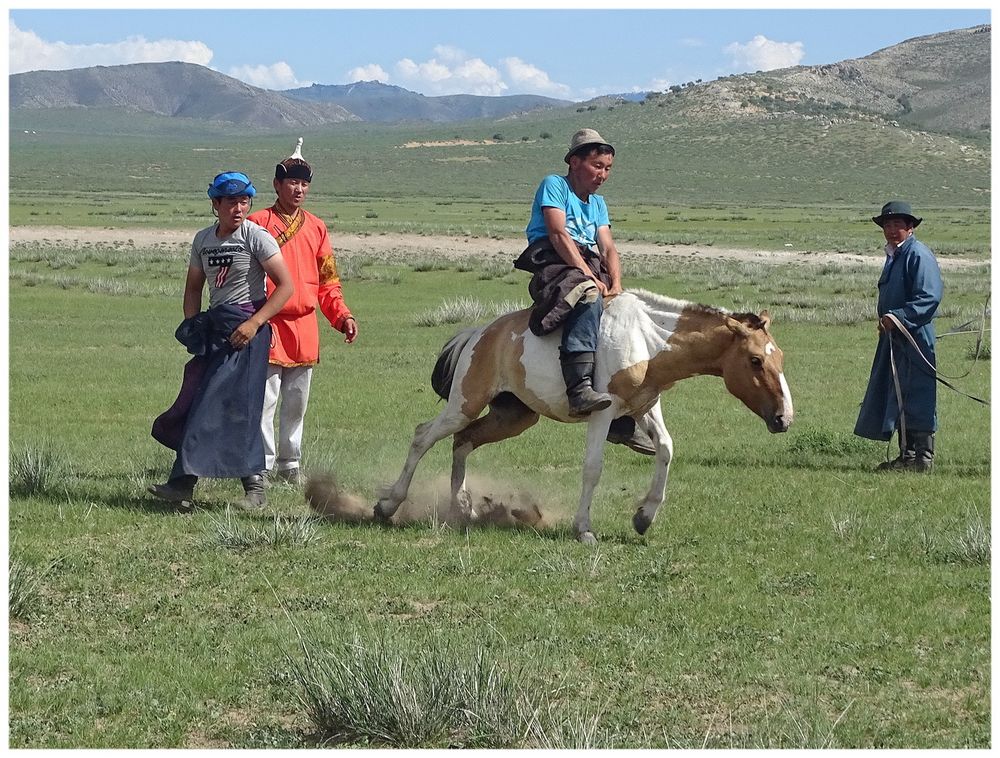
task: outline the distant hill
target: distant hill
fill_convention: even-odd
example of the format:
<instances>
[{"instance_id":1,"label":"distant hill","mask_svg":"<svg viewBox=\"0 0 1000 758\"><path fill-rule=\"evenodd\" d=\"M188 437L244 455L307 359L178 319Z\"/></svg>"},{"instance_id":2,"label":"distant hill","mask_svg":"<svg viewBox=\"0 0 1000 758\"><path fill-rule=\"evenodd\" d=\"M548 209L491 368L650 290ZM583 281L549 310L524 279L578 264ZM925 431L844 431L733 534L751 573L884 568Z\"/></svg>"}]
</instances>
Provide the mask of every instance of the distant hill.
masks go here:
<instances>
[{"instance_id":1,"label":"distant hill","mask_svg":"<svg viewBox=\"0 0 1000 758\"><path fill-rule=\"evenodd\" d=\"M964 131L989 130L991 118L991 27L987 25L915 38L864 57L832 65L789 70L782 75L790 87L798 87L872 111L935 131L959 130Z\"/></svg>"},{"instance_id":2,"label":"distant hill","mask_svg":"<svg viewBox=\"0 0 1000 758\"><path fill-rule=\"evenodd\" d=\"M102 66L64 71L38 71L11 75L9 79L10 109L117 108L140 113L226 123L262 129L314 126L357 120L357 116L334 104L306 102L286 97L279 93L250 86L241 81L195 64L172 62L135 64L107 67Z\"/></svg>"},{"instance_id":3,"label":"distant hill","mask_svg":"<svg viewBox=\"0 0 1000 758\"><path fill-rule=\"evenodd\" d=\"M368 81L344 85L327 85L315 84L310 87L286 90L281 93L292 98L313 102L330 103L340 106L366 121L388 123L423 121L437 123L453 122L484 118L498 119L538 110L565 107L573 102L533 95L490 96L456 95L430 97L395 86L375 81Z\"/></svg>"},{"instance_id":4,"label":"distant hill","mask_svg":"<svg viewBox=\"0 0 1000 758\"><path fill-rule=\"evenodd\" d=\"M319 128L348 121L380 123L454 123L482 119L498 121L590 111L640 103L668 108L663 120L682 117L695 123L790 118L853 120L880 119L920 130L990 135L991 26L987 25L910 39L862 58L815 66L802 66L675 85L664 92L608 94L580 104L532 95L492 97L465 95L431 97L379 82L359 82L347 85L321 85L279 92L257 88L199 65L179 63L154 63L16 74L9 76L11 119L45 110L64 122L74 109L86 108L94 118L80 118L81 130L112 110L195 122L234 124L250 129Z\"/></svg>"},{"instance_id":5,"label":"distant hill","mask_svg":"<svg viewBox=\"0 0 1000 758\"><path fill-rule=\"evenodd\" d=\"M673 88L663 93L652 93L647 100L665 104L672 99L685 101L690 115L711 118L772 118L781 114L846 118L874 116L929 131L981 133L991 130L991 27L987 25L910 39L862 58L815 66L804 66L726 77L704 84Z\"/></svg>"}]
</instances>

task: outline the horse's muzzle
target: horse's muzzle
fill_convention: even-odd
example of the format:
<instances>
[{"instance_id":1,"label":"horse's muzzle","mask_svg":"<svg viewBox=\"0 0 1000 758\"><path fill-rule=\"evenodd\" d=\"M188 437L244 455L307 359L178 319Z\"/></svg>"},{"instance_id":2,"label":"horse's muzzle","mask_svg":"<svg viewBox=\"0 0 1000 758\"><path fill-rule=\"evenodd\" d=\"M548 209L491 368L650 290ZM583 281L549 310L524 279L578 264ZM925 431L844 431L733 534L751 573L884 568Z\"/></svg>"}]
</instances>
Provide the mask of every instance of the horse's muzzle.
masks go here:
<instances>
[{"instance_id":1,"label":"horse's muzzle","mask_svg":"<svg viewBox=\"0 0 1000 758\"><path fill-rule=\"evenodd\" d=\"M787 431L791 424L792 418L782 414L770 416L766 420L767 429L772 433L783 433Z\"/></svg>"}]
</instances>

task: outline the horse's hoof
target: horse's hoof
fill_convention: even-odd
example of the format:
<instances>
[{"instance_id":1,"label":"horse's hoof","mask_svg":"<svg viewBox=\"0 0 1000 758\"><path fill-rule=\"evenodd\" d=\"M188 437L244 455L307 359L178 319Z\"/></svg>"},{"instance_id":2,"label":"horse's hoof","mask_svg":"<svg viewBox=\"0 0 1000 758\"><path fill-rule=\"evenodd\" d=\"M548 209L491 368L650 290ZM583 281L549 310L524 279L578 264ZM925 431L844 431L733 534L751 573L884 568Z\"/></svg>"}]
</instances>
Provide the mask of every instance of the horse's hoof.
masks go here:
<instances>
[{"instance_id":1,"label":"horse's hoof","mask_svg":"<svg viewBox=\"0 0 1000 758\"><path fill-rule=\"evenodd\" d=\"M383 501L378 501L373 509L373 517L375 522L387 525L391 523L391 513L388 513Z\"/></svg>"},{"instance_id":2,"label":"horse's hoof","mask_svg":"<svg viewBox=\"0 0 1000 758\"><path fill-rule=\"evenodd\" d=\"M591 531L587 531L581 533L577 535L577 539L580 543L590 545L597 545L597 539L595 535Z\"/></svg>"},{"instance_id":3,"label":"horse's hoof","mask_svg":"<svg viewBox=\"0 0 1000 758\"><path fill-rule=\"evenodd\" d=\"M442 525L459 530L467 530L469 523L468 516L460 510L454 509L450 509L443 518Z\"/></svg>"},{"instance_id":4,"label":"horse's hoof","mask_svg":"<svg viewBox=\"0 0 1000 758\"><path fill-rule=\"evenodd\" d=\"M652 523L652 519L645 515L643 511L641 509L637 510L632 519L633 526L636 532L640 535L644 535Z\"/></svg>"}]
</instances>

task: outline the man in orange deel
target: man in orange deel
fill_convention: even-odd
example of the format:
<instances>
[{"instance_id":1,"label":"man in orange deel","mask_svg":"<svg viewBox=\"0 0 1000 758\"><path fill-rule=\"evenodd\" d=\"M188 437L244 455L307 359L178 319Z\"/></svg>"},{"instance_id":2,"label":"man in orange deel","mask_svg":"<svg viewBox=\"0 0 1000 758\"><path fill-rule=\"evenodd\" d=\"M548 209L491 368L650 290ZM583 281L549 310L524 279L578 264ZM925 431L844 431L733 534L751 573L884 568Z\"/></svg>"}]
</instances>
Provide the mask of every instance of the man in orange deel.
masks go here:
<instances>
[{"instance_id":1,"label":"man in orange deel","mask_svg":"<svg viewBox=\"0 0 1000 758\"><path fill-rule=\"evenodd\" d=\"M301 137L292 155L276 165L273 184L277 197L272 207L252 213L249 219L262 226L276 239L295 285L294 295L270 321L273 331L262 419L266 469L275 476L296 484L305 483L300 467L303 430L313 367L319 360L319 331L316 313L317 305L332 327L345 335L345 342L353 343L358 335L357 323L344 301L334 255L325 223L301 207L308 193L313 176L312 168L301 156ZM280 400L277 441L274 426L274 418Z\"/></svg>"}]
</instances>

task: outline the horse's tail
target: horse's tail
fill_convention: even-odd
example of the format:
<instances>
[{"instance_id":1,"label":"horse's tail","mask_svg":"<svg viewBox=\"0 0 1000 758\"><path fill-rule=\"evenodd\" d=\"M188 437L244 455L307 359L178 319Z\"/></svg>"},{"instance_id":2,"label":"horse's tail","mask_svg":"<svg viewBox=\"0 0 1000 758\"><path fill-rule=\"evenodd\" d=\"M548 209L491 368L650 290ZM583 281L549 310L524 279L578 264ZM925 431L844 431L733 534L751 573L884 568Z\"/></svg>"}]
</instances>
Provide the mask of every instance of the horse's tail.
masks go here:
<instances>
[{"instance_id":1,"label":"horse's tail","mask_svg":"<svg viewBox=\"0 0 1000 758\"><path fill-rule=\"evenodd\" d=\"M446 401L449 397L458 360L464 348L481 329L481 327L475 326L464 329L451 338L443 347L433 370L431 378L431 384L436 393Z\"/></svg>"}]
</instances>

